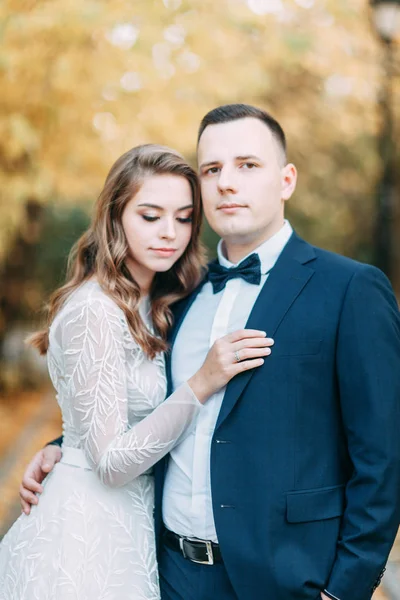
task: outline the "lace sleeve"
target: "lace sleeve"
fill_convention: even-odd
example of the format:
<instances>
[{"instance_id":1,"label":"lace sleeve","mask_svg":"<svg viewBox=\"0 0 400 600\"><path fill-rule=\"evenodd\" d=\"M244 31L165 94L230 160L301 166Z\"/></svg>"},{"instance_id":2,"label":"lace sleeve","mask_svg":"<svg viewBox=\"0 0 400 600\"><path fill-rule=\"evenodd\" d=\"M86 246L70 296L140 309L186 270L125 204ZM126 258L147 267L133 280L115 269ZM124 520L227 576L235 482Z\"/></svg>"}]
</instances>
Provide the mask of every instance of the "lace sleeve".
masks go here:
<instances>
[{"instance_id":1,"label":"lace sleeve","mask_svg":"<svg viewBox=\"0 0 400 600\"><path fill-rule=\"evenodd\" d=\"M89 462L97 472L103 483L110 486L122 486L142 474L171 450L202 407L187 383L183 384L147 417L129 430L127 415L127 390L126 361L124 345L124 318L116 304L99 299L92 299L74 308L62 322L62 342L65 364L65 372L75 427L80 437L81 445Z\"/></svg>"}]
</instances>

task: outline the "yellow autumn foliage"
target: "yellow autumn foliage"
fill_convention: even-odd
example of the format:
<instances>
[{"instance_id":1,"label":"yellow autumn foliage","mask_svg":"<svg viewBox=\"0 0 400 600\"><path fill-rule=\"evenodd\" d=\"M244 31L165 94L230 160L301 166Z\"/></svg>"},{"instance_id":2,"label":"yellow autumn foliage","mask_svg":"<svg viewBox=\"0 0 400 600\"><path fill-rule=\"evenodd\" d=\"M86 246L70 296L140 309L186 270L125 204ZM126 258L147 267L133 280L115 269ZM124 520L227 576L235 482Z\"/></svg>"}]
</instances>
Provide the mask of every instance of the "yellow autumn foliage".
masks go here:
<instances>
[{"instance_id":1,"label":"yellow autumn foliage","mask_svg":"<svg viewBox=\"0 0 400 600\"><path fill-rule=\"evenodd\" d=\"M290 156L300 168L300 184L290 212L295 223L316 242L351 254L361 241L371 239L374 210L374 185L380 169L374 140L378 130L376 101L381 82L380 47L371 30L367 0L90 0L5 0L0 6L0 260L21 217L23 204L30 198L40 202L79 203L96 197L109 166L117 156L135 144L154 141L174 146L194 161L197 124L206 111L219 104L240 101L257 104L271 111L283 124L289 140Z\"/></svg>"}]
</instances>

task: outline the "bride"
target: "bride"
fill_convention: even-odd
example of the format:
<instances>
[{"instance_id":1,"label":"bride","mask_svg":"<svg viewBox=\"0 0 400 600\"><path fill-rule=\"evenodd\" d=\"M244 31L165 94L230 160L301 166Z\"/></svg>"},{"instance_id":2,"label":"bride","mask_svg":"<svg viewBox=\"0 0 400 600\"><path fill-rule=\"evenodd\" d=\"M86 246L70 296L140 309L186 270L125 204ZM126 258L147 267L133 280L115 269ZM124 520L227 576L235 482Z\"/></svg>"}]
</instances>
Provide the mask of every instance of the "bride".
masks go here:
<instances>
[{"instance_id":1,"label":"bride","mask_svg":"<svg viewBox=\"0 0 400 600\"><path fill-rule=\"evenodd\" d=\"M221 339L211 348L203 365L196 374L165 400L166 384L164 353L168 348L166 340L172 317L170 305L190 293L201 280L204 262L200 239L201 206L198 176L176 151L160 146L144 145L132 149L119 158L112 167L97 202L92 224L75 246L70 257L67 282L50 298L47 329L32 336L31 343L47 356L50 376L56 390L63 421L62 459L44 482L40 503L33 507L30 515L22 514L6 535L0 547L0 600L118 600L130 598L137 600L159 600L159 590L153 524L153 480L151 467L174 447L185 435L207 399L243 369L260 366L262 359L234 362L237 346L253 348L252 358L261 357L262 348L254 349L254 337L263 337L262 332L244 331Z\"/></svg>"}]
</instances>

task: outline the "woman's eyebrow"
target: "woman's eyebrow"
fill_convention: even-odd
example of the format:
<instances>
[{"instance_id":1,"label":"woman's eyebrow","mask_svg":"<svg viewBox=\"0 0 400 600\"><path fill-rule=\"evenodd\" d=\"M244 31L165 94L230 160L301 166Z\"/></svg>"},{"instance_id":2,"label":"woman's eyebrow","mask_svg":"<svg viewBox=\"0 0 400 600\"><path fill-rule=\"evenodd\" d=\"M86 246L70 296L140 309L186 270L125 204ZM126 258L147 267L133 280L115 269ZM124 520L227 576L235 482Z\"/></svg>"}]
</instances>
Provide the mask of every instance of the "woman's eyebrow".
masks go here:
<instances>
[{"instance_id":1,"label":"woman's eyebrow","mask_svg":"<svg viewBox=\"0 0 400 600\"><path fill-rule=\"evenodd\" d=\"M146 207L155 209L163 211L165 208L161 206L155 204L149 203L142 203L137 205L139 206L137 207ZM181 211L193 208L193 204L190 204L177 209L177 211Z\"/></svg>"},{"instance_id":2,"label":"woman's eyebrow","mask_svg":"<svg viewBox=\"0 0 400 600\"><path fill-rule=\"evenodd\" d=\"M138 206L142 206L150 208L154 208L159 210L163 210L163 207L150 203L140 203L142 204L138 204Z\"/></svg>"}]
</instances>

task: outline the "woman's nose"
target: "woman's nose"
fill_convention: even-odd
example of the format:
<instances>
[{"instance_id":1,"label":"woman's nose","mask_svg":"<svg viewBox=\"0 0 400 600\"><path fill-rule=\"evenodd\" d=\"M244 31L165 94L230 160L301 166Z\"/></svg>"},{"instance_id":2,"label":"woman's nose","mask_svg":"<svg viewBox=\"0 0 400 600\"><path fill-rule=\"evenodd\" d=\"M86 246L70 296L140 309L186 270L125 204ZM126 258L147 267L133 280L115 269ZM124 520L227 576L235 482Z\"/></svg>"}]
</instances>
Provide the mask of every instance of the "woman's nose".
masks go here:
<instances>
[{"instance_id":1,"label":"woman's nose","mask_svg":"<svg viewBox=\"0 0 400 600\"><path fill-rule=\"evenodd\" d=\"M176 231L175 220L173 219L166 219L163 224L163 226L160 233L162 238L164 239L168 239L172 240L176 238Z\"/></svg>"}]
</instances>

